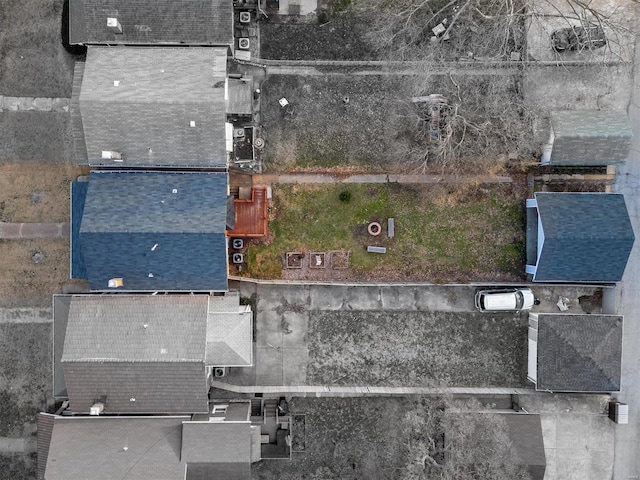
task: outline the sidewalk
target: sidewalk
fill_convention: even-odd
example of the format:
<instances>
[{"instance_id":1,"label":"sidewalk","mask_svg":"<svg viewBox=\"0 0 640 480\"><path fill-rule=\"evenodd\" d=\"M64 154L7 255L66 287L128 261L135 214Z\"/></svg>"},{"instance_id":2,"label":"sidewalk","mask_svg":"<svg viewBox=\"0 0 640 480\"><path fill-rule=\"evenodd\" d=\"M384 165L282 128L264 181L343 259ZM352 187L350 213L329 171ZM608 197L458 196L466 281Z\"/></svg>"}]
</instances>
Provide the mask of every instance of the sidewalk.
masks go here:
<instances>
[{"instance_id":1,"label":"sidewalk","mask_svg":"<svg viewBox=\"0 0 640 480\"><path fill-rule=\"evenodd\" d=\"M0 222L0 239L25 239L48 238L68 238L70 235L70 223L16 223Z\"/></svg>"},{"instance_id":2,"label":"sidewalk","mask_svg":"<svg viewBox=\"0 0 640 480\"><path fill-rule=\"evenodd\" d=\"M382 183L417 184L483 184L496 183L503 184L514 182L509 176L497 176L483 175L479 176L469 175L454 176L450 175L405 175L383 174L359 174L344 176L329 174L265 174L263 175L253 175L253 185L271 185L276 183L293 184L318 184L341 183L371 184Z\"/></svg>"}]
</instances>

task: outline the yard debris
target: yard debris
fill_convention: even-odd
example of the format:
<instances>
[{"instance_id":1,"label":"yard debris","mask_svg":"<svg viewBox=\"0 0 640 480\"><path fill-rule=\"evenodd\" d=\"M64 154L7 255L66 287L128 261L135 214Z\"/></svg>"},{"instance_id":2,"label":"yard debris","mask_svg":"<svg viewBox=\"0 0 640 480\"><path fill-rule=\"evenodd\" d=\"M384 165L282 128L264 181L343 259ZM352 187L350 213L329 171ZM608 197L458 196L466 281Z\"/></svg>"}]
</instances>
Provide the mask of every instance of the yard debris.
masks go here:
<instances>
[{"instance_id":1,"label":"yard debris","mask_svg":"<svg viewBox=\"0 0 640 480\"><path fill-rule=\"evenodd\" d=\"M570 308L569 299L565 297L559 296L559 301L558 299L557 305L560 311L566 311Z\"/></svg>"},{"instance_id":2,"label":"yard debris","mask_svg":"<svg viewBox=\"0 0 640 480\"><path fill-rule=\"evenodd\" d=\"M386 247L372 246L367 246L367 252L374 253L382 254L386 254Z\"/></svg>"}]
</instances>

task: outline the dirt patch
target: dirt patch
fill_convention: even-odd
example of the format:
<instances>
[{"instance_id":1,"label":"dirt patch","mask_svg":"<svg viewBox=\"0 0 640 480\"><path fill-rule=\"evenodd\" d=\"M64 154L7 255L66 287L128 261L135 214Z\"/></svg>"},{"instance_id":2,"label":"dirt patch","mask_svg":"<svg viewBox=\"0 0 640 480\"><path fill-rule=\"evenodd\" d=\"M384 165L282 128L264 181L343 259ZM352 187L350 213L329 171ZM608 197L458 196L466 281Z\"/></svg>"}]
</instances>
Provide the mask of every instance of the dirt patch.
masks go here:
<instances>
[{"instance_id":1,"label":"dirt patch","mask_svg":"<svg viewBox=\"0 0 640 480\"><path fill-rule=\"evenodd\" d=\"M309 384L335 385L424 386L517 387L526 385L527 330L526 319L516 314L489 315L476 312L469 313L427 312L356 312L352 311L314 312L309 315L309 359L307 374Z\"/></svg>"},{"instance_id":2,"label":"dirt patch","mask_svg":"<svg viewBox=\"0 0 640 480\"><path fill-rule=\"evenodd\" d=\"M0 240L0 307L35 306L51 306L51 295L55 293L62 293L62 286L69 277L69 239L63 239L7 240ZM44 260L40 263L34 263L33 258L38 251L44 255Z\"/></svg>"},{"instance_id":3,"label":"dirt patch","mask_svg":"<svg viewBox=\"0 0 640 480\"><path fill-rule=\"evenodd\" d=\"M602 307L603 291L599 289L591 295L583 295L578 298L579 304L582 309L585 313L590 314L594 313L597 314L602 312Z\"/></svg>"},{"instance_id":4,"label":"dirt patch","mask_svg":"<svg viewBox=\"0 0 640 480\"><path fill-rule=\"evenodd\" d=\"M71 97L73 67L75 59L82 57L70 55L62 45L62 17L64 0L3 0L0 15L1 30L0 39L0 95L12 96Z\"/></svg>"},{"instance_id":5,"label":"dirt patch","mask_svg":"<svg viewBox=\"0 0 640 480\"><path fill-rule=\"evenodd\" d=\"M75 180L78 176L88 174L88 167L80 167L69 164L20 163L0 164L0 221L7 222L68 222L70 217L69 206L70 182Z\"/></svg>"}]
</instances>

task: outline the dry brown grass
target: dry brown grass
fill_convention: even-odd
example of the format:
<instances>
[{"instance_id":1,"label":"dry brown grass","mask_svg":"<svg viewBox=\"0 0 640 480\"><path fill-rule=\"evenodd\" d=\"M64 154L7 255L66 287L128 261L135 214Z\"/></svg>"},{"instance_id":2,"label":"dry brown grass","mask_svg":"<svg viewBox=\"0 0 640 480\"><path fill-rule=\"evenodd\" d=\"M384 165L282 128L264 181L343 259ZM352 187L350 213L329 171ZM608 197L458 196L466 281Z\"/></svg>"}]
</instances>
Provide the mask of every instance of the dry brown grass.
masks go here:
<instances>
[{"instance_id":1,"label":"dry brown grass","mask_svg":"<svg viewBox=\"0 0 640 480\"><path fill-rule=\"evenodd\" d=\"M40 239L0 240L0 307L33 306L51 306L51 294L61 293L62 284L69 278L69 239ZM32 258L36 252L42 252L45 257L44 263L34 264Z\"/></svg>"},{"instance_id":2,"label":"dry brown grass","mask_svg":"<svg viewBox=\"0 0 640 480\"><path fill-rule=\"evenodd\" d=\"M68 164L30 163L18 164L14 163L0 165L0 221L11 222L58 222L69 221L70 211L69 203L70 183L79 175L88 174L89 168Z\"/></svg>"}]
</instances>

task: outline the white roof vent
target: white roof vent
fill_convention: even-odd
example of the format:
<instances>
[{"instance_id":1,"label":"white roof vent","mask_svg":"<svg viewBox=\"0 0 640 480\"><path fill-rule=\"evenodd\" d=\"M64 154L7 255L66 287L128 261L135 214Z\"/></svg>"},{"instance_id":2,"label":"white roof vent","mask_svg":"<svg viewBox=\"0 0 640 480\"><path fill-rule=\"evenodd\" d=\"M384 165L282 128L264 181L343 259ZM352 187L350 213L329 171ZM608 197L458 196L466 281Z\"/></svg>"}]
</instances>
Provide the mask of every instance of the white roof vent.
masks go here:
<instances>
[{"instance_id":1,"label":"white roof vent","mask_svg":"<svg viewBox=\"0 0 640 480\"><path fill-rule=\"evenodd\" d=\"M90 407L90 415L99 415L103 412L104 408L104 404L102 403L96 403Z\"/></svg>"},{"instance_id":2,"label":"white roof vent","mask_svg":"<svg viewBox=\"0 0 640 480\"><path fill-rule=\"evenodd\" d=\"M120 81L118 80L114 80L113 85L114 83L115 88L116 87L120 86Z\"/></svg>"},{"instance_id":3,"label":"white roof vent","mask_svg":"<svg viewBox=\"0 0 640 480\"><path fill-rule=\"evenodd\" d=\"M112 32L118 34L122 34L123 32L122 26L116 17L110 17L108 18L107 19L107 28Z\"/></svg>"},{"instance_id":4,"label":"white roof vent","mask_svg":"<svg viewBox=\"0 0 640 480\"><path fill-rule=\"evenodd\" d=\"M190 127L196 127L196 122L194 121L190 121Z\"/></svg>"},{"instance_id":5,"label":"white roof vent","mask_svg":"<svg viewBox=\"0 0 640 480\"><path fill-rule=\"evenodd\" d=\"M123 285L123 278L113 278L108 281L108 287L111 288L115 288L122 287Z\"/></svg>"},{"instance_id":6,"label":"white roof vent","mask_svg":"<svg viewBox=\"0 0 640 480\"><path fill-rule=\"evenodd\" d=\"M123 158L121 153L116 151L102 151L101 153L102 159L111 159L115 161L116 162L122 162Z\"/></svg>"},{"instance_id":7,"label":"white roof vent","mask_svg":"<svg viewBox=\"0 0 640 480\"><path fill-rule=\"evenodd\" d=\"M178 192L178 190L174 188L173 190L172 188L172 193L175 194L179 193Z\"/></svg>"}]
</instances>

